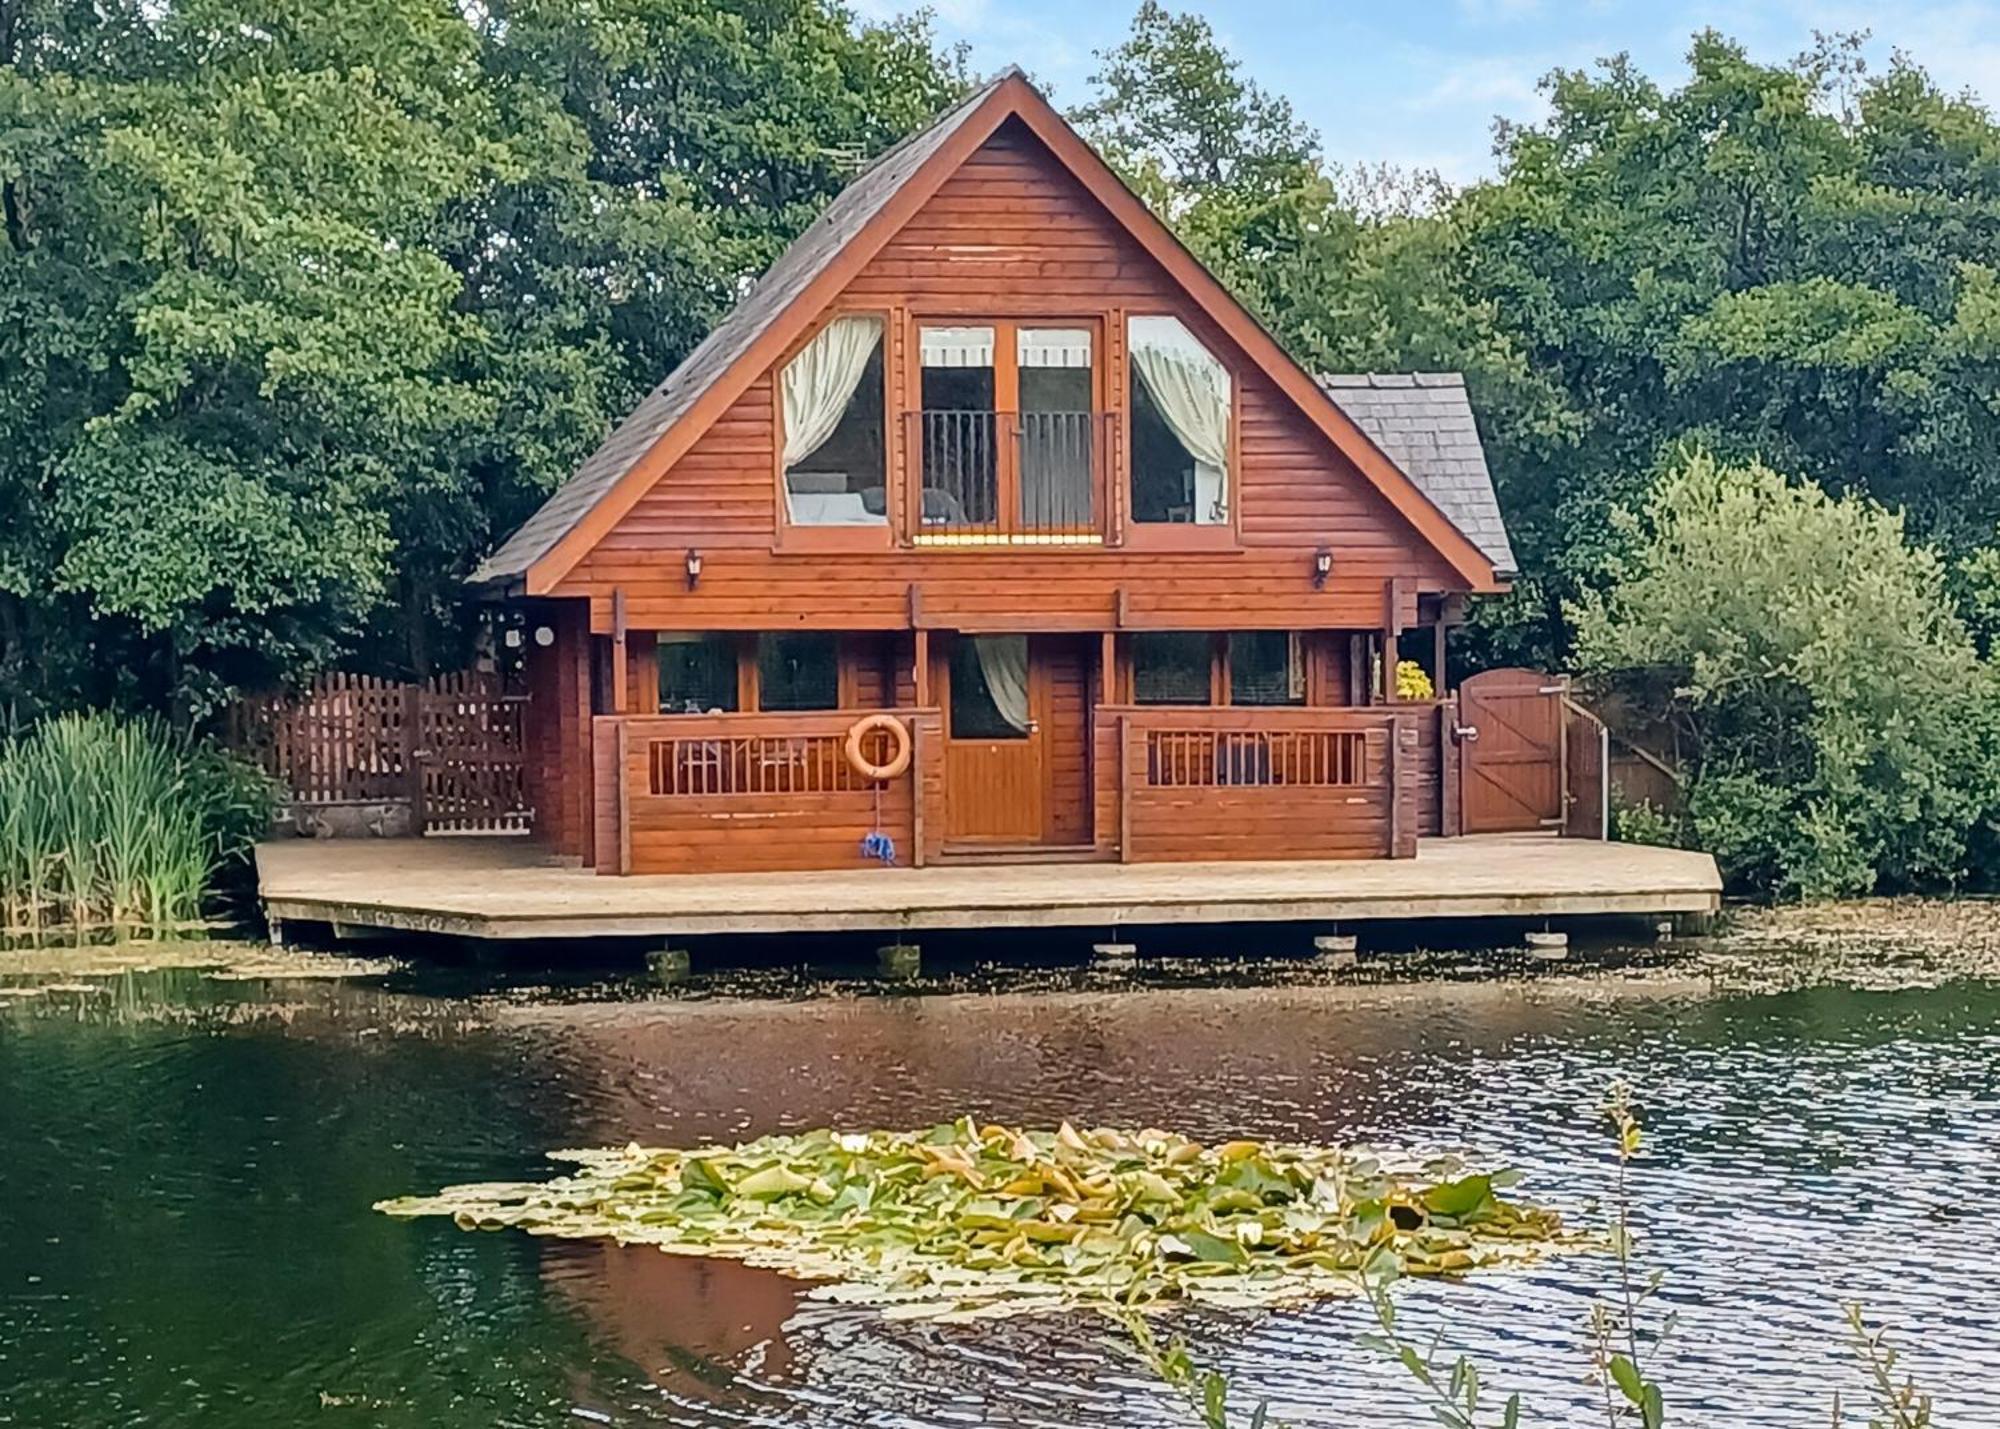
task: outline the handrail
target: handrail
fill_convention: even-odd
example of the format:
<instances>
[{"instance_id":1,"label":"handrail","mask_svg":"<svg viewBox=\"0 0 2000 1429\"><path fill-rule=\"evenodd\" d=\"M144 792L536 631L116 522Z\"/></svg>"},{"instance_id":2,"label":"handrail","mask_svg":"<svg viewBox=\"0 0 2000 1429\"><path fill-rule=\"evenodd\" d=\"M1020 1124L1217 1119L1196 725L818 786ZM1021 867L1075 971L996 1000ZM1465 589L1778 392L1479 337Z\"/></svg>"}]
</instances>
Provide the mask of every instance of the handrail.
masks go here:
<instances>
[{"instance_id":1,"label":"handrail","mask_svg":"<svg viewBox=\"0 0 2000 1429\"><path fill-rule=\"evenodd\" d=\"M866 794L878 787L847 760L846 734L856 722L872 714L887 714L912 723L927 710L886 708L825 711L599 716L596 723L609 727L628 754L626 779L634 797L666 799L788 795ZM891 735L877 729L864 738L863 754L871 763L887 762Z\"/></svg>"},{"instance_id":2,"label":"handrail","mask_svg":"<svg viewBox=\"0 0 2000 1429\"><path fill-rule=\"evenodd\" d=\"M976 409L920 409L905 412L906 442L914 475L914 500L907 514L912 540L927 545L1045 544L1095 544L1103 542L1102 475L1107 463L1110 414L1091 411L1007 411Z\"/></svg>"}]
</instances>

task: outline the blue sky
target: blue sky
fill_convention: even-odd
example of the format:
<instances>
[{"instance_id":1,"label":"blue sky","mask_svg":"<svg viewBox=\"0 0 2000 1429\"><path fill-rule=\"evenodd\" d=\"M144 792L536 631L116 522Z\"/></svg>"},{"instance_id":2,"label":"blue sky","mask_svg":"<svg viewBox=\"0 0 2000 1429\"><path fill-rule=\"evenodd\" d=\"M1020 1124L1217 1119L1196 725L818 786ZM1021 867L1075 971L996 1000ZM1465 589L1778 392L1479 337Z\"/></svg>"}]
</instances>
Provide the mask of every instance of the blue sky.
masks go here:
<instances>
[{"instance_id":1,"label":"blue sky","mask_svg":"<svg viewBox=\"0 0 2000 1429\"><path fill-rule=\"evenodd\" d=\"M1552 68L1584 66L1601 56L1627 50L1654 78L1669 82L1682 75L1689 36L1710 25L1743 41L1760 60L1785 60L1807 48L1814 30L1871 30L1870 58L1878 69L1894 48L1906 52L1949 88L2000 99L2000 0L1907 0L1900 4L1685 0L1585 0L1389 0L1385 2L1276 0L1168 0L1175 8L1201 11L1255 80L1290 99L1301 116L1320 131L1329 158L1435 168L1457 183L1491 173L1490 133L1495 115L1531 120L1543 113L1536 80ZM967 42L982 73L1019 62L1068 105L1085 96L1094 49L1117 43L1138 0L929 0L942 39ZM915 7L899 0L860 0L861 13L878 16Z\"/></svg>"}]
</instances>

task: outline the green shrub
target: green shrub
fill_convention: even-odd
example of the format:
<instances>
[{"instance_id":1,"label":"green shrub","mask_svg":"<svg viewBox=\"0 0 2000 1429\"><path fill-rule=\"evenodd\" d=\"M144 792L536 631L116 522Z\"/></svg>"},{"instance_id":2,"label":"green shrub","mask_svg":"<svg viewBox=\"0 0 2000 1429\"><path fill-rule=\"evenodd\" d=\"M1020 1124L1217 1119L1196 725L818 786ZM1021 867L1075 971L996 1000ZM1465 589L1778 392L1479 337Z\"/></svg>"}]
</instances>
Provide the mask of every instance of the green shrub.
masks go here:
<instances>
[{"instance_id":1,"label":"green shrub","mask_svg":"<svg viewBox=\"0 0 2000 1429\"><path fill-rule=\"evenodd\" d=\"M1644 799L1634 804L1625 802L1614 796L1611 809L1611 837L1621 842L1664 847L1685 847L1687 841L1683 820Z\"/></svg>"},{"instance_id":2,"label":"green shrub","mask_svg":"<svg viewBox=\"0 0 2000 1429\"><path fill-rule=\"evenodd\" d=\"M91 930L168 932L198 920L207 883L226 862L239 859L269 819L272 803L269 782L226 754L176 733L159 720L88 714L51 718L0 745L0 900L9 932L34 934L64 926L80 936Z\"/></svg>"},{"instance_id":3,"label":"green shrub","mask_svg":"<svg viewBox=\"0 0 2000 1429\"><path fill-rule=\"evenodd\" d=\"M1714 853L1732 887L1783 895L1819 897L1953 882L1963 875L1969 836L1995 802L2000 690L1947 593L1943 565L1933 552L1906 540L1901 518L1858 496L1834 500L1811 483L1793 483L1763 466L1727 467L1696 453L1661 477L1642 512L1621 515L1618 533L1625 543L1605 590L1573 606L1580 663L1687 736L1688 823L1694 842Z\"/></svg>"}]
</instances>

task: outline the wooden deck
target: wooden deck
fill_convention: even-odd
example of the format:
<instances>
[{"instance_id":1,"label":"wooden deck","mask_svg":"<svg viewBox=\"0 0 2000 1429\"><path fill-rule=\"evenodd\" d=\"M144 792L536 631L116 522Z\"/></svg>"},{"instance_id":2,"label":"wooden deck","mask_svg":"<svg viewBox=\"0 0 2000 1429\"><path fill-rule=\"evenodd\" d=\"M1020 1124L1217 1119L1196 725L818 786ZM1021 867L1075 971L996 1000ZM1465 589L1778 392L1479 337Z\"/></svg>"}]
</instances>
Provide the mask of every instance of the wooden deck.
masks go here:
<instances>
[{"instance_id":1,"label":"wooden deck","mask_svg":"<svg viewBox=\"0 0 2000 1429\"><path fill-rule=\"evenodd\" d=\"M257 860L263 903L272 918L504 940L720 934L1296 921L1353 922L1452 918L1702 914L1719 906L1719 878L1707 854L1537 835L1497 835L1424 841L1416 858L1396 860L1132 864L957 865L809 872L601 877L588 870L558 866L523 839L470 837L399 840L291 840L260 845Z\"/></svg>"}]
</instances>

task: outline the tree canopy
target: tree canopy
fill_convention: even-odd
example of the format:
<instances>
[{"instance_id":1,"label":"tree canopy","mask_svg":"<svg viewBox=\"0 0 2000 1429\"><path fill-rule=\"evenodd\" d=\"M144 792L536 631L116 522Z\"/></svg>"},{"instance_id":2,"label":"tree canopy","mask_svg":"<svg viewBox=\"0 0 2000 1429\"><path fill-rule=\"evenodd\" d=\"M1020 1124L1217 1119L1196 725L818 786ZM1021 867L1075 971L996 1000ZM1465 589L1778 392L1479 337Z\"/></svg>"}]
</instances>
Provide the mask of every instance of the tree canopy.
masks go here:
<instances>
[{"instance_id":1,"label":"tree canopy","mask_svg":"<svg viewBox=\"0 0 2000 1429\"><path fill-rule=\"evenodd\" d=\"M640 391L664 374L868 155L927 120L965 81L919 21L869 27L821 0L628 0L606 7L514 0L466 11L438 0L179 0L157 5L0 0L0 472L0 674L14 701L37 707L109 701L211 709L232 689L306 673L346 657L423 671L461 630L460 575L573 467Z\"/></svg>"}]
</instances>

